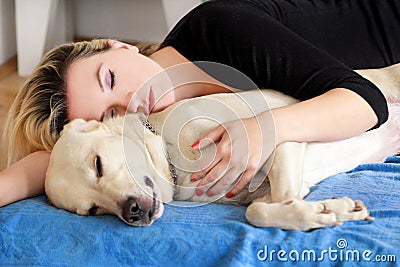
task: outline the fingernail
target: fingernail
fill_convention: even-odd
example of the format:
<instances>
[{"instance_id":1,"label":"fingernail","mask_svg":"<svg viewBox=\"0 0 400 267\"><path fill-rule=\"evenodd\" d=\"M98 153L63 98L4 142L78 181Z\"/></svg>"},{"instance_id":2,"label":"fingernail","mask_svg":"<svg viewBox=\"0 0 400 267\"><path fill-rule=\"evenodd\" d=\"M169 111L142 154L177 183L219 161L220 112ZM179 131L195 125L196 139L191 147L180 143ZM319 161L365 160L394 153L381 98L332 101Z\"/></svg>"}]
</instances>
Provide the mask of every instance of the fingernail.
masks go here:
<instances>
[{"instance_id":1,"label":"fingernail","mask_svg":"<svg viewBox=\"0 0 400 267\"><path fill-rule=\"evenodd\" d=\"M215 195L211 192L207 192L206 195L209 197L211 197Z\"/></svg>"},{"instance_id":2,"label":"fingernail","mask_svg":"<svg viewBox=\"0 0 400 267\"><path fill-rule=\"evenodd\" d=\"M200 196L204 193L200 190L198 189L197 188L196 193L197 196Z\"/></svg>"},{"instance_id":3,"label":"fingernail","mask_svg":"<svg viewBox=\"0 0 400 267\"><path fill-rule=\"evenodd\" d=\"M191 178L191 182L196 182L197 180L195 178Z\"/></svg>"},{"instance_id":4,"label":"fingernail","mask_svg":"<svg viewBox=\"0 0 400 267\"><path fill-rule=\"evenodd\" d=\"M197 141L190 146L193 148L195 148L199 145L200 141L199 139L198 141Z\"/></svg>"},{"instance_id":5,"label":"fingernail","mask_svg":"<svg viewBox=\"0 0 400 267\"><path fill-rule=\"evenodd\" d=\"M226 194L226 198L231 198L235 195L234 194L230 192Z\"/></svg>"}]
</instances>

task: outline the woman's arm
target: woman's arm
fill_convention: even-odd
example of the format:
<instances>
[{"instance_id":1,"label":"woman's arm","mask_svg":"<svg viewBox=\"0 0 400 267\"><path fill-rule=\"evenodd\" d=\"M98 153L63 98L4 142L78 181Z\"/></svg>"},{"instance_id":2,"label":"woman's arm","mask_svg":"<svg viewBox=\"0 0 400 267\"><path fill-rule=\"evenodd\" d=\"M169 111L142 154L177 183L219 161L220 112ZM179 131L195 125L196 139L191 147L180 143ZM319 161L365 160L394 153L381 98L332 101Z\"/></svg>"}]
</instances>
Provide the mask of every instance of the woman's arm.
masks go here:
<instances>
[{"instance_id":1,"label":"woman's arm","mask_svg":"<svg viewBox=\"0 0 400 267\"><path fill-rule=\"evenodd\" d=\"M50 153L45 151L38 151L27 156L12 165L6 169L0 172L0 207L16 201L42 194L44 191L44 186L45 176L49 162Z\"/></svg>"},{"instance_id":2,"label":"woman's arm","mask_svg":"<svg viewBox=\"0 0 400 267\"><path fill-rule=\"evenodd\" d=\"M367 102L359 95L349 90L342 88L337 88L329 91L324 94L303 102L271 110L274 124L270 122L270 114L265 112L251 118L231 122L218 127L203 137L195 148L202 148L214 142L219 142L213 164L207 169L192 175L193 181L202 179L198 187L203 189L197 191L198 196L204 193L210 196L218 194L227 189L240 177L236 185L231 188L227 196L232 196L237 194L248 184L255 174L266 161L275 147L286 141L305 142L319 141L324 142L341 140L358 135L376 125L378 121L376 114ZM248 142L243 141L243 133L237 131L237 129L245 127Z\"/></svg>"},{"instance_id":3,"label":"woman's arm","mask_svg":"<svg viewBox=\"0 0 400 267\"><path fill-rule=\"evenodd\" d=\"M272 110L274 120L276 129L277 145L288 141L307 142L311 142L315 141L324 142L336 141L346 139L358 135L375 126L378 122L377 116L369 104L359 95L351 91L344 88L336 88L314 98L288 106Z\"/></svg>"}]
</instances>

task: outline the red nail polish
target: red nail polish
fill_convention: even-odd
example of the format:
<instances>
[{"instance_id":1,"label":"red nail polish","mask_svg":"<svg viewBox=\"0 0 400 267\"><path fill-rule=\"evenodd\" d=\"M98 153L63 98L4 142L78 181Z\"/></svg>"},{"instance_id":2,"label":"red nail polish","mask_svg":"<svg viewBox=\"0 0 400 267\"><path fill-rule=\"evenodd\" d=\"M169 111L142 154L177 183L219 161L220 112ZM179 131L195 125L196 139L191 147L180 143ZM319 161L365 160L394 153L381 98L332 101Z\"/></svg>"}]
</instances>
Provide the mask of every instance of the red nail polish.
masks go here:
<instances>
[{"instance_id":1,"label":"red nail polish","mask_svg":"<svg viewBox=\"0 0 400 267\"><path fill-rule=\"evenodd\" d=\"M200 142L199 140L197 141L190 146L193 148L194 148L198 146Z\"/></svg>"},{"instance_id":2,"label":"red nail polish","mask_svg":"<svg viewBox=\"0 0 400 267\"><path fill-rule=\"evenodd\" d=\"M196 179L195 178L191 178L191 182L196 182Z\"/></svg>"},{"instance_id":3,"label":"red nail polish","mask_svg":"<svg viewBox=\"0 0 400 267\"><path fill-rule=\"evenodd\" d=\"M234 194L230 192L226 194L226 198L231 198L235 195Z\"/></svg>"}]
</instances>

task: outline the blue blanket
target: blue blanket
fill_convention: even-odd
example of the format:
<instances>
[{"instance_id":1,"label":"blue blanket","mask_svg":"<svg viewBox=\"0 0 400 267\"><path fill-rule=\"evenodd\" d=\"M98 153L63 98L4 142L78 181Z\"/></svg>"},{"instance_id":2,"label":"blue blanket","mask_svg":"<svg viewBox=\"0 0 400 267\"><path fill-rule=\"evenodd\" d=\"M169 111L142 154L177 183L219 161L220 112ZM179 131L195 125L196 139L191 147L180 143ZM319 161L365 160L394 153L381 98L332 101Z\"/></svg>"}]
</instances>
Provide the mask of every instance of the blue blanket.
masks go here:
<instances>
[{"instance_id":1,"label":"blue blanket","mask_svg":"<svg viewBox=\"0 0 400 267\"><path fill-rule=\"evenodd\" d=\"M345 266L362 265L400 266L400 157L390 157L385 163L363 165L348 173L342 173L329 178L315 186L307 197L308 200L319 200L334 197L348 196L363 201L377 220L372 221L348 222L341 226L319 229L307 232L256 228L246 223L244 207L213 204L196 207L179 207L171 205L167 206L163 217L149 227L129 227L113 216L82 217L47 205L45 196L41 196L9 205L0 209L0 266L176 266L263 266L275 264L310 266L320 266L335 265Z\"/></svg>"}]
</instances>

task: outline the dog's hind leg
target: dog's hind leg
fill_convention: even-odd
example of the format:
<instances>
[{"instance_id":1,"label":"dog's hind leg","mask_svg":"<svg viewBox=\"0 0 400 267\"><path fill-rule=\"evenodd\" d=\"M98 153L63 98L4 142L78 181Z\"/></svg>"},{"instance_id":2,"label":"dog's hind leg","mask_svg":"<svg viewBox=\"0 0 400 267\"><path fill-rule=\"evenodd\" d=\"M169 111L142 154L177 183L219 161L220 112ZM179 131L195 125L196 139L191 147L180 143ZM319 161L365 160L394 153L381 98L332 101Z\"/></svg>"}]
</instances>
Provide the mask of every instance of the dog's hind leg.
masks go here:
<instances>
[{"instance_id":1,"label":"dog's hind leg","mask_svg":"<svg viewBox=\"0 0 400 267\"><path fill-rule=\"evenodd\" d=\"M373 217L369 216L369 212L365 205L364 205L362 201L358 200L354 200L348 197L344 197L342 198L325 200L320 202L324 205L325 209L334 213L335 213L337 220L341 222L347 221L362 220L373 220Z\"/></svg>"},{"instance_id":2,"label":"dog's hind leg","mask_svg":"<svg viewBox=\"0 0 400 267\"><path fill-rule=\"evenodd\" d=\"M319 202L307 202L303 200L297 199L281 203L267 203L259 201L254 202L246 209L246 217L249 223L257 227L275 227L290 230L309 230L311 229L337 225L340 224L337 220L336 215L332 212L324 212L325 206Z\"/></svg>"},{"instance_id":3,"label":"dog's hind leg","mask_svg":"<svg viewBox=\"0 0 400 267\"><path fill-rule=\"evenodd\" d=\"M302 183L303 161L305 151L307 143L290 142L286 142L277 147L274 160L268 175L271 188L271 198L272 202L281 202L294 199L298 197L301 189Z\"/></svg>"},{"instance_id":4,"label":"dog's hind leg","mask_svg":"<svg viewBox=\"0 0 400 267\"><path fill-rule=\"evenodd\" d=\"M345 221L374 220L369 216L369 212L361 201L355 201L349 198L345 197L340 199L332 199L321 201L315 201L311 202L299 199L278 203L264 203L262 198L256 200L246 209L246 217L249 223L257 227L276 227L288 230L310 230L310 229L341 225Z\"/></svg>"}]
</instances>

